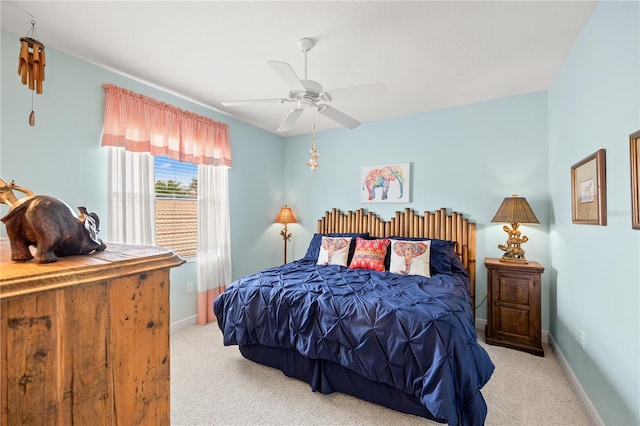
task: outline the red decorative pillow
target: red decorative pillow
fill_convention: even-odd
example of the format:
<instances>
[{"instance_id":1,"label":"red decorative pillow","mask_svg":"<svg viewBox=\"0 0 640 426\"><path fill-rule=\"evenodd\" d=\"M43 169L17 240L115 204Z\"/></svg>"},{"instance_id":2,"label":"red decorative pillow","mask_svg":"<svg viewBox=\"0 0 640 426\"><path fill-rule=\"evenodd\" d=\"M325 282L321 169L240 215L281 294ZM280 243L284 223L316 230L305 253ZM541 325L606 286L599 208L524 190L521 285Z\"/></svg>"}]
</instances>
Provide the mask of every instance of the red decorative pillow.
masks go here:
<instances>
[{"instance_id":1,"label":"red decorative pillow","mask_svg":"<svg viewBox=\"0 0 640 426\"><path fill-rule=\"evenodd\" d=\"M358 237L356 240L356 248L351 262L348 268L355 269L367 269L379 271L385 271L384 261L387 253L387 249L390 243L390 239L378 239L368 240Z\"/></svg>"}]
</instances>

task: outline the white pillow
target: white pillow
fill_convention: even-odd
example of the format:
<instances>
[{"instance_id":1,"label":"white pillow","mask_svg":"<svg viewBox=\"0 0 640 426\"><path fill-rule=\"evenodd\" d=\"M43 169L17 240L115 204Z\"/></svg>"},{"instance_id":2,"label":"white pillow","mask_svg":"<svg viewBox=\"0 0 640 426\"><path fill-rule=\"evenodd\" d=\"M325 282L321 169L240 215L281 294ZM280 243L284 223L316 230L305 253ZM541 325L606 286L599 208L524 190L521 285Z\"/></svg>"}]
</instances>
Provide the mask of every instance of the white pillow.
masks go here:
<instances>
[{"instance_id":1,"label":"white pillow","mask_svg":"<svg viewBox=\"0 0 640 426\"><path fill-rule=\"evenodd\" d=\"M390 272L406 275L421 275L426 277L430 277L430 240L421 240L415 241L395 240L392 239L390 250Z\"/></svg>"},{"instance_id":2,"label":"white pillow","mask_svg":"<svg viewBox=\"0 0 640 426\"><path fill-rule=\"evenodd\" d=\"M317 264L322 265L336 265L347 266L349 251L352 238L350 237L329 237L323 236L318 257Z\"/></svg>"}]
</instances>

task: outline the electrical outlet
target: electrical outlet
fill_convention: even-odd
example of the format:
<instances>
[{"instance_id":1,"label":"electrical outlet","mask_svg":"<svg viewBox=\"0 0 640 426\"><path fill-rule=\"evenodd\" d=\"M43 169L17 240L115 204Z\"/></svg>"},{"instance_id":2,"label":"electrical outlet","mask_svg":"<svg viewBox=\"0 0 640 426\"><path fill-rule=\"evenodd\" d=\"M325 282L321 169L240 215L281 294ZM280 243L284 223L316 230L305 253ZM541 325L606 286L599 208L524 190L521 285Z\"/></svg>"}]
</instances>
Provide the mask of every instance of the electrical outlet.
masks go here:
<instances>
[{"instance_id":1,"label":"electrical outlet","mask_svg":"<svg viewBox=\"0 0 640 426\"><path fill-rule=\"evenodd\" d=\"M188 282L186 287L187 289L187 293L192 293L193 291L193 284L192 282Z\"/></svg>"},{"instance_id":2,"label":"electrical outlet","mask_svg":"<svg viewBox=\"0 0 640 426\"><path fill-rule=\"evenodd\" d=\"M585 337L585 333L582 331L580 331L580 343L583 350L585 350L586 341Z\"/></svg>"}]
</instances>

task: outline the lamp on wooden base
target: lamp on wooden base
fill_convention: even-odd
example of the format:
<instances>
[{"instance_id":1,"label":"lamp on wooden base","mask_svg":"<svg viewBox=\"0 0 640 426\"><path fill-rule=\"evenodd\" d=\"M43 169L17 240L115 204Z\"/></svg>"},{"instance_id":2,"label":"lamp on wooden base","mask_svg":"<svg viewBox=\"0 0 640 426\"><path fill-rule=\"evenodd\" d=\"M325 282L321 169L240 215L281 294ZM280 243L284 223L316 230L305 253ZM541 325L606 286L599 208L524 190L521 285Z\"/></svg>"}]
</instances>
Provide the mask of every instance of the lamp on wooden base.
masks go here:
<instances>
[{"instance_id":1,"label":"lamp on wooden base","mask_svg":"<svg viewBox=\"0 0 640 426\"><path fill-rule=\"evenodd\" d=\"M291 239L292 233L288 232L287 225L290 223L297 223L296 218L291 208L290 208L285 205L283 208L281 208L275 221L277 223L283 224L284 228L281 230L280 234L283 238L284 242L284 264L288 263L287 262L287 241Z\"/></svg>"},{"instance_id":2,"label":"lamp on wooden base","mask_svg":"<svg viewBox=\"0 0 640 426\"><path fill-rule=\"evenodd\" d=\"M524 263L528 263L525 257L525 252L520 245L528 241L528 236L521 235L521 231L518 228L520 224L539 224L539 222L525 198L514 195L504 199L493 219L492 222L507 223L512 226L504 225L503 230L509 235L506 244L502 244L497 247L505 252L500 260L501 262Z\"/></svg>"}]
</instances>

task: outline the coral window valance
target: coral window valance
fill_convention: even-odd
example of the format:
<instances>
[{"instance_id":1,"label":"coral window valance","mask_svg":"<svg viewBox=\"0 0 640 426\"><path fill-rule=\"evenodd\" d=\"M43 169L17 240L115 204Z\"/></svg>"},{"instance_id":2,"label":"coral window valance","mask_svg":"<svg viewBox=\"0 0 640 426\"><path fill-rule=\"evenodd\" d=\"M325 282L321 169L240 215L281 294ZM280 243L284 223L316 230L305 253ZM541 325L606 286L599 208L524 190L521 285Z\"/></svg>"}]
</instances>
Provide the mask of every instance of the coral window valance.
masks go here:
<instances>
[{"instance_id":1,"label":"coral window valance","mask_svg":"<svg viewBox=\"0 0 640 426\"><path fill-rule=\"evenodd\" d=\"M155 156L166 156L179 161L197 164L231 167L232 163L228 129L228 125L127 90L111 84L103 84L106 95L104 123L101 145L105 146L122 147L131 152L148 152Z\"/></svg>"}]
</instances>

